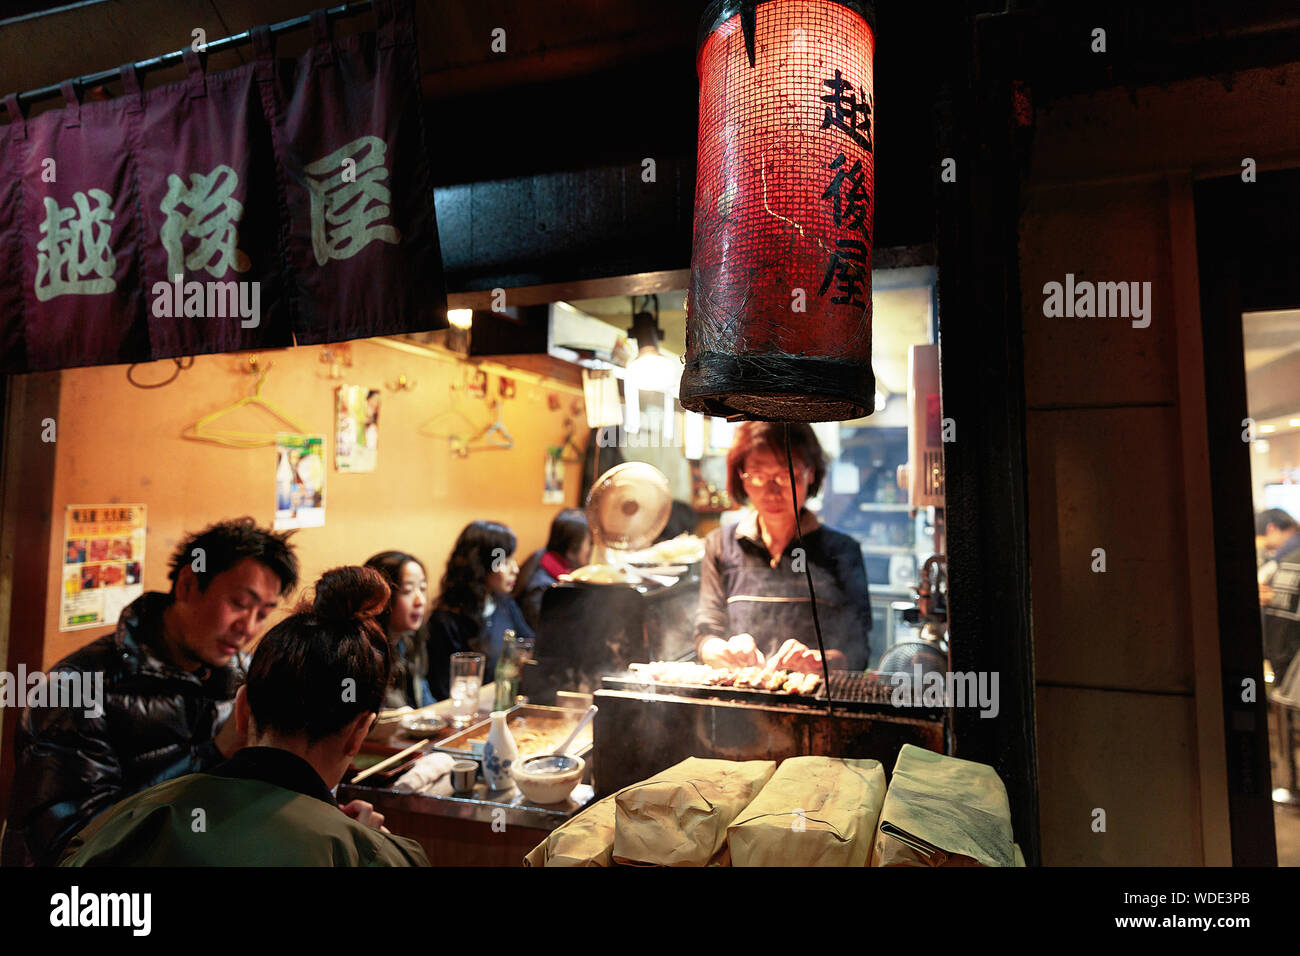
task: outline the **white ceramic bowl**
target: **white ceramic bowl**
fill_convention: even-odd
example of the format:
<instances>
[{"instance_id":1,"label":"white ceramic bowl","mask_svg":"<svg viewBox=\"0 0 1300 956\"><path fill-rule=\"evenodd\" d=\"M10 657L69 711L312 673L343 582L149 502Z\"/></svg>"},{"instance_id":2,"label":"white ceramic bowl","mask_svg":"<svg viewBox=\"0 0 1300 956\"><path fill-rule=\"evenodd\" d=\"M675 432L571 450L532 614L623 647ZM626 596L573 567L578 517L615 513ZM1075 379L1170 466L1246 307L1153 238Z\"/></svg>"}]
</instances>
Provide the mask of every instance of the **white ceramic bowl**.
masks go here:
<instances>
[{"instance_id":1,"label":"white ceramic bowl","mask_svg":"<svg viewBox=\"0 0 1300 956\"><path fill-rule=\"evenodd\" d=\"M552 804L564 802L569 796L581 779L585 769L585 761L579 757L568 757L577 764L571 769L558 772L531 772L525 766L535 760L545 760L545 756L528 758L520 761L512 766L512 774L517 787L529 801L539 804Z\"/></svg>"}]
</instances>

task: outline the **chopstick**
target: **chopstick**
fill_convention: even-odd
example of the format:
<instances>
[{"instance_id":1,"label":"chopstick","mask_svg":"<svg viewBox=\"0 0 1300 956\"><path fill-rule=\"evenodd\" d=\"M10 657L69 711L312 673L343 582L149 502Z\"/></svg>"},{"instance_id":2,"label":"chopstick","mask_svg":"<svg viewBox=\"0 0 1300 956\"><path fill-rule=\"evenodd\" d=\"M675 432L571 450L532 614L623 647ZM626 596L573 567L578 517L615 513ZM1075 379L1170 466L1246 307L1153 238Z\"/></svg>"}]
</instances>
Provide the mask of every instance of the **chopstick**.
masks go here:
<instances>
[{"instance_id":1,"label":"chopstick","mask_svg":"<svg viewBox=\"0 0 1300 956\"><path fill-rule=\"evenodd\" d=\"M405 717L423 714L427 712L432 712L439 704L435 703L416 709L393 709L380 711L378 716L377 723L389 722L401 719Z\"/></svg>"},{"instance_id":2,"label":"chopstick","mask_svg":"<svg viewBox=\"0 0 1300 956\"><path fill-rule=\"evenodd\" d=\"M426 738L360 772L349 782L354 784L396 763L418 749L429 743L431 738Z\"/></svg>"}]
</instances>

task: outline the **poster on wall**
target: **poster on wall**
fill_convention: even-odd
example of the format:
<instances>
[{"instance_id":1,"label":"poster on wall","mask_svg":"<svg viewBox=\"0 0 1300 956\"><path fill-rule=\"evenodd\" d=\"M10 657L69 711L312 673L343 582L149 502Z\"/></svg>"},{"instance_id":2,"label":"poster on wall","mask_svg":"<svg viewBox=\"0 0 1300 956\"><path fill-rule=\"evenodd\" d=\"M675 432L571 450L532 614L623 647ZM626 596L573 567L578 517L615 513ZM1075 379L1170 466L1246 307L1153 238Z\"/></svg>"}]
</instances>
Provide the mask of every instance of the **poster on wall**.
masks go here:
<instances>
[{"instance_id":1,"label":"poster on wall","mask_svg":"<svg viewBox=\"0 0 1300 956\"><path fill-rule=\"evenodd\" d=\"M324 500L325 457L323 436L280 433L276 440L277 460L275 476L276 494L275 530L282 530L324 526L325 519Z\"/></svg>"},{"instance_id":2,"label":"poster on wall","mask_svg":"<svg viewBox=\"0 0 1300 956\"><path fill-rule=\"evenodd\" d=\"M344 385L336 388L336 415L335 460L336 470L343 472L373 472L376 465L379 409L381 395L379 389Z\"/></svg>"},{"instance_id":3,"label":"poster on wall","mask_svg":"<svg viewBox=\"0 0 1300 956\"><path fill-rule=\"evenodd\" d=\"M544 487L542 498L542 504L563 504L565 499L563 487L564 477L564 463L562 459L562 449L554 446L548 448L545 456Z\"/></svg>"},{"instance_id":4,"label":"poster on wall","mask_svg":"<svg viewBox=\"0 0 1300 956\"><path fill-rule=\"evenodd\" d=\"M115 624L124 608L143 593L142 577L145 549L146 508L143 504L97 506L71 505L66 508L63 556L63 578L60 602L60 631L68 631Z\"/></svg>"}]
</instances>

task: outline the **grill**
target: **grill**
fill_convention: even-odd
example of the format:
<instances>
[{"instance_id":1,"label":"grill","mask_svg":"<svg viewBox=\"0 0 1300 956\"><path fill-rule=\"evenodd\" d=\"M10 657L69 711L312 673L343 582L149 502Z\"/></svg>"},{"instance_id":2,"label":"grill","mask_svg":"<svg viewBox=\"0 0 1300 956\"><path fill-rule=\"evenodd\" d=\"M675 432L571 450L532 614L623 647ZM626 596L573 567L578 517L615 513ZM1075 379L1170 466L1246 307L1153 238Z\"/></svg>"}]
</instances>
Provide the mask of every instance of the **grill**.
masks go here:
<instances>
[{"instance_id":1,"label":"grill","mask_svg":"<svg viewBox=\"0 0 1300 956\"><path fill-rule=\"evenodd\" d=\"M606 677L601 678L603 688L650 696L676 696L752 703L770 706L826 710L826 696L824 686L815 697L800 696L779 691L723 686L645 681L636 677ZM897 707L892 703L895 687L892 674L835 670L830 672L831 701L836 712L846 711L860 713L894 712L902 716L925 720L943 720L943 712L941 708Z\"/></svg>"}]
</instances>

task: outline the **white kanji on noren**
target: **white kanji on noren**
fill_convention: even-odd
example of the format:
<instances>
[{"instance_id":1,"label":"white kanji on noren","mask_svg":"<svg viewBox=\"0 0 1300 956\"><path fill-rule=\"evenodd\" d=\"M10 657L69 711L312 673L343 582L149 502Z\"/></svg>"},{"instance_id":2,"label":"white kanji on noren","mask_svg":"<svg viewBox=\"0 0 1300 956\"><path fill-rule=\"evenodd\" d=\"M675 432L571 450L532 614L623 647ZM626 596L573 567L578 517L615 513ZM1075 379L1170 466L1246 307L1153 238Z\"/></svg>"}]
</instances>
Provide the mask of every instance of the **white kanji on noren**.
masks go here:
<instances>
[{"instance_id":1,"label":"white kanji on noren","mask_svg":"<svg viewBox=\"0 0 1300 956\"><path fill-rule=\"evenodd\" d=\"M117 262L110 245L111 223L116 215L111 207L112 197L103 190L93 188L85 192L77 191L73 197L74 206L60 207L54 198L44 197L45 218L40 227L43 238L37 242L37 272L34 289L37 300L44 302L58 296L70 294L92 295L113 292L117 286L113 277Z\"/></svg>"},{"instance_id":2,"label":"white kanji on noren","mask_svg":"<svg viewBox=\"0 0 1300 956\"><path fill-rule=\"evenodd\" d=\"M237 247L239 223L244 207L233 195L238 185L238 176L232 168L223 164L216 167L207 175L192 172L188 189L179 175L168 175L168 191L160 206L166 218L160 232L160 239L168 256L167 275L172 276L203 269L216 279L229 271L244 272L250 268L250 259ZM182 243L186 236L199 239L197 246L187 256Z\"/></svg>"},{"instance_id":3,"label":"white kanji on noren","mask_svg":"<svg viewBox=\"0 0 1300 956\"><path fill-rule=\"evenodd\" d=\"M344 260L355 255L371 242L377 240L393 244L400 242L401 234L395 226L377 223L390 215L391 192L382 181L390 175L385 165L386 145L378 136L362 136L332 153L305 166L311 199L311 232L313 249L318 265L323 265L331 259Z\"/></svg>"}]
</instances>

